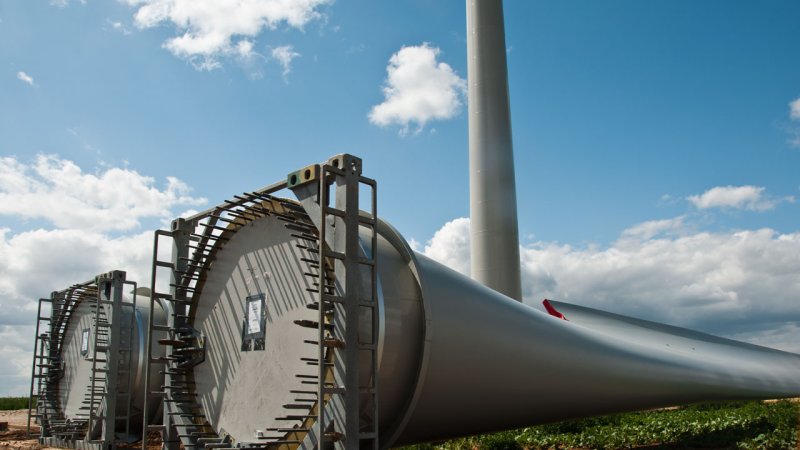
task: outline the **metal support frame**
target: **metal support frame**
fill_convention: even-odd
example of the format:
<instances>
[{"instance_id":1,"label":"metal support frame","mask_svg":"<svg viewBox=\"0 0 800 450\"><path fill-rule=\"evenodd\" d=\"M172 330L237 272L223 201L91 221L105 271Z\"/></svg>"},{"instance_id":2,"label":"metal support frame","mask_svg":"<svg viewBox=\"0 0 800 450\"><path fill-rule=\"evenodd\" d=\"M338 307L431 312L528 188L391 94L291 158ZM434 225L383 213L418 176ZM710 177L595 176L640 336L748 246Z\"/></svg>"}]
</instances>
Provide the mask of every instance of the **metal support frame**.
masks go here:
<instances>
[{"instance_id":1,"label":"metal support frame","mask_svg":"<svg viewBox=\"0 0 800 450\"><path fill-rule=\"evenodd\" d=\"M317 404L308 417L316 417L316 431L287 439L268 437L257 443L237 443L248 448L262 448L279 445L298 445L302 448L321 448L330 444L340 449L379 448L378 427L377 341L378 337L377 268L377 197L375 181L361 176L361 159L345 154L289 175L287 179L253 192L247 193L188 218L175 220L170 231L157 230L154 236L151 287L151 311L156 300L164 300L173 307L166 326L155 325L150 314L145 377L145 386L149 386L150 364L163 364L165 380L162 392L152 392L146 388L143 426L148 430L161 430L164 450L224 448L234 447L228 436L218 434L206 421L195 398L194 382L190 368L199 360L188 358L186 350L201 351L203 337L190 327L198 291L215 251L230 237L225 234L264 216L274 214L290 228L310 233L318 232L318 236L304 236L311 263L318 271L314 280L318 287L319 323L319 359L312 364L318 365ZM160 425L149 425L150 404L156 395L164 398L162 421ZM371 211L367 214L359 210L359 190L363 184L371 189ZM170 272L170 293L157 292L159 267ZM271 196L274 192L290 187L300 200L301 205ZM165 238L172 241L171 261L158 260L159 248ZM371 232L369 252L365 251L359 237L360 227L366 227ZM153 358L154 340L165 348L164 358ZM262 202L281 204L289 213L277 213ZM359 366L368 360L369 376L359 378ZM166 338L156 340L154 332L166 333ZM328 198L333 198L334 206L328 206ZM146 450L146 435L142 442L142 449Z\"/></svg>"},{"instance_id":2,"label":"metal support frame","mask_svg":"<svg viewBox=\"0 0 800 450\"><path fill-rule=\"evenodd\" d=\"M145 375L145 397L143 419L143 435L142 446L143 450L147 449L147 430L161 430L164 449L177 450L182 442L180 436L186 435L197 428L188 399L189 395L186 388L189 383L185 369L179 364L182 357L177 348L186 345L186 326L188 294L192 289L189 282L191 277L190 273L189 245L192 239L193 224L185 219L173 220L171 231L156 230L154 237L150 302L151 312L148 326L147 353ZM162 327L154 324L154 308L156 300L164 300L171 304L170 313L167 318L167 325ZM163 365L164 385L160 391L150 391L150 371L151 364ZM163 403L161 425L150 425L149 413L152 396L161 396ZM159 293L157 289L158 267L168 268L170 272L170 293ZM158 260L160 238L168 238L172 240L172 257L170 262ZM153 358L152 348L154 336L153 331L159 331L167 334L166 338L158 340L160 344L165 346L165 356L161 358ZM189 443L184 443L184 447L194 446Z\"/></svg>"},{"instance_id":3,"label":"metal support frame","mask_svg":"<svg viewBox=\"0 0 800 450\"><path fill-rule=\"evenodd\" d=\"M31 377L28 407L27 430L27 434L31 436L31 419L33 415L41 425L43 416L39 414L38 409L41 403L38 398L42 393L41 384L42 386L42 377L41 372L37 377L37 369L41 369L45 361L50 361L44 354L44 343L46 340L44 336L40 336L40 326L42 321L50 322L50 318L41 316L42 310L42 303L52 303L51 299L40 298L38 302L33 357L31 369ZM37 397L37 410L36 414L32 414L33 406L33 399Z\"/></svg>"},{"instance_id":4,"label":"metal support frame","mask_svg":"<svg viewBox=\"0 0 800 450\"><path fill-rule=\"evenodd\" d=\"M244 205L267 200L269 194L284 187L284 183L253 192L189 218L174 220L170 231L156 230L154 240L151 286L151 309L156 300L163 300L172 307L165 326L154 325L152 313L148 324L147 365L145 372L145 385L149 387L150 369L151 364L163 365L164 384L161 391L151 391L146 387L144 407L143 427L147 430L160 430L165 450L177 450L181 445L185 448L198 448L224 445L225 437L220 438L209 426L194 399L194 382L190 369L204 359L204 337L190 326L189 319L192 315L192 299L201 275L211 260L209 256L217 241L227 240L219 235L227 228L217 226L218 222L244 224L258 217L248 215ZM150 425L149 413L152 397L163 397L163 413L160 425ZM169 269L170 293L158 293L158 268ZM158 260L159 249L162 239L170 239L172 244L171 261ZM167 336L156 341L164 348L165 357L153 358L152 344L155 339L154 330ZM145 436L141 446L144 450L147 444Z\"/></svg>"},{"instance_id":5,"label":"metal support frame","mask_svg":"<svg viewBox=\"0 0 800 450\"><path fill-rule=\"evenodd\" d=\"M169 339L179 339L179 333L186 324L187 312L187 300L188 284L182 275L187 274L190 236L194 228L191 224L183 219L176 219L172 224L172 269L170 273L170 299L172 303L172 313L167 319L169 330ZM165 428L164 443L165 448L171 450L178 450L179 435L187 434L193 430L192 422L183 420L170 414L174 408L163 407L163 423ZM164 386L183 386L188 381L184 372L170 370L177 369L176 364L169 364L170 360L178 357L176 346L168 346L165 354L168 370L164 371ZM163 397L164 402L179 409L184 413L181 403L186 400L181 391L176 389L164 389L163 393L159 392Z\"/></svg>"},{"instance_id":6,"label":"metal support frame","mask_svg":"<svg viewBox=\"0 0 800 450\"><path fill-rule=\"evenodd\" d=\"M79 417L74 420L66 420L59 401L59 380L63 375L62 350L63 342L71 316L81 301L91 301L97 294L96 289L91 281L74 285L65 290L53 292L50 299L41 299L40 303L49 302L51 306L50 318L38 316L40 321L47 320L49 324L47 333L37 332L39 352L36 368L37 389L35 394L37 402L36 415L40 425L40 442L49 439L66 440L70 442L84 438L87 422Z\"/></svg>"},{"instance_id":7,"label":"metal support frame","mask_svg":"<svg viewBox=\"0 0 800 450\"><path fill-rule=\"evenodd\" d=\"M378 336L377 273L377 185L375 181L362 176L362 159L346 154L331 157L327 163L310 167L289 175L290 186L318 229L319 272L318 277L318 354L317 419L314 432L307 435L300 447L321 449L332 443L336 449L379 448L377 360ZM371 188L371 211L366 213L359 211L359 191L362 184ZM369 255L362 246L359 233L361 225L371 230ZM362 380L359 373L362 359L366 359L369 369L366 377ZM333 280L329 279L324 267L333 265ZM332 351L333 371L326 368ZM361 341L359 336L367 336L366 341Z\"/></svg>"},{"instance_id":8,"label":"metal support frame","mask_svg":"<svg viewBox=\"0 0 800 450\"><path fill-rule=\"evenodd\" d=\"M92 397L95 393L94 385L99 373L95 368L98 361L97 356L98 351L105 353L105 381L102 395L104 403L104 409L101 416L93 417L95 410L90 410L89 428L87 438L90 438L93 428L93 418L102 422L100 437L104 448L115 448L117 416L117 405L120 394L127 396L128 403L130 403L130 390L126 394L120 391L120 355L122 351L123 309L123 295L126 273L122 271L114 271L97 277L96 282L98 290L94 340L95 344L93 351L93 364ZM98 338L101 334L100 329L107 332L107 345L98 347ZM111 315L103 322L100 312L103 305L109 305ZM130 415L121 417L126 422L125 429L129 430ZM135 315L135 305L131 312ZM130 411L130 404L125 410ZM130 355L130 347L126 351Z\"/></svg>"},{"instance_id":9,"label":"metal support frame","mask_svg":"<svg viewBox=\"0 0 800 450\"><path fill-rule=\"evenodd\" d=\"M126 280L126 273L122 271L113 271L96 276L93 280L73 285L65 290L53 292L50 299L41 299L39 307L30 398L37 400L35 416L41 425L40 440L43 444L73 447L87 447L107 449L115 448L117 425L120 421L125 421L124 432L129 433L132 408L132 378L130 372L132 360L132 338L136 307L135 293L132 302L125 302L123 298L124 285L137 285ZM81 303L88 303L93 310L90 334L92 341L91 360L91 373L82 412L68 419L64 415L58 400L58 384L63 370L62 355L64 339L73 314ZM122 396L127 404L123 415L118 417L116 405ZM51 313L49 318L41 317L42 303L51 303ZM48 333L42 333L39 322L45 320L49 322ZM32 405L29 404L29 428ZM37 381L36 392L33 382Z\"/></svg>"},{"instance_id":10,"label":"metal support frame","mask_svg":"<svg viewBox=\"0 0 800 450\"><path fill-rule=\"evenodd\" d=\"M129 325L127 328L127 334L122 334L120 338L120 353L127 353L127 357L120 360L126 362L125 366L118 369L117 374L127 376L126 390L119 393L118 396L123 396L127 399L126 408L125 435L131 435L131 419L133 408L134 396L134 383L135 375L134 371L133 350L134 330L136 325L138 284L132 281L124 281L124 285L132 286L132 304L123 303L122 308L130 307L130 314L123 314L123 318L129 319ZM122 322L121 332L126 330Z\"/></svg>"}]
</instances>

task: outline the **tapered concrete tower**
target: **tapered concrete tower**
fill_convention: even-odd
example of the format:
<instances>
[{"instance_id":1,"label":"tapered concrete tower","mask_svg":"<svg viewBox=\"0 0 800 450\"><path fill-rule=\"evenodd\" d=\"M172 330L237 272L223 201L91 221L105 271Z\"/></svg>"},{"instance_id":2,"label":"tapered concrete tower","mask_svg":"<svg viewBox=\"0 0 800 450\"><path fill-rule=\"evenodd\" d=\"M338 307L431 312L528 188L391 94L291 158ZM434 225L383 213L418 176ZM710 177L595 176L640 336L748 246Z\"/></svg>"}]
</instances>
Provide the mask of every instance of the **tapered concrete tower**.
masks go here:
<instances>
[{"instance_id":1,"label":"tapered concrete tower","mask_svg":"<svg viewBox=\"0 0 800 450\"><path fill-rule=\"evenodd\" d=\"M509 102L503 8L501 0L467 0L468 99L469 122L471 239L471 270L472 278L489 287L516 300L521 300L520 266L516 193Z\"/></svg>"}]
</instances>

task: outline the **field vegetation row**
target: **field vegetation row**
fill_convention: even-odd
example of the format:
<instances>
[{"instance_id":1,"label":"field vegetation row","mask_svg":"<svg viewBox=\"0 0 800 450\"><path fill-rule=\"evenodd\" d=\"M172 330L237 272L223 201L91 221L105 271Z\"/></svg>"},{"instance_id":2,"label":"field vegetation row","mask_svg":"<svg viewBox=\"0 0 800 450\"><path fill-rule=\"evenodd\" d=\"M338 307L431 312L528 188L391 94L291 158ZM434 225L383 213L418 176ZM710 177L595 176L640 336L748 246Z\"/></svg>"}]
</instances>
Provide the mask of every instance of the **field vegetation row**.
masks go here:
<instances>
[{"instance_id":1,"label":"field vegetation row","mask_svg":"<svg viewBox=\"0 0 800 450\"><path fill-rule=\"evenodd\" d=\"M441 443L410 446L403 450L468 450L613 449L639 448L644 449L745 449L794 450L798 448L798 419L800 408L798 403L784 400L776 402L741 402L692 405L674 409L620 414L534 426L516 430L458 439ZM0 397L0 410L24 409L28 407L28 397Z\"/></svg>"},{"instance_id":2,"label":"field vegetation row","mask_svg":"<svg viewBox=\"0 0 800 450\"><path fill-rule=\"evenodd\" d=\"M7 410L28 409L28 397L0 397L0 410Z\"/></svg>"},{"instance_id":3,"label":"field vegetation row","mask_svg":"<svg viewBox=\"0 0 800 450\"><path fill-rule=\"evenodd\" d=\"M798 404L786 400L771 403L753 402L719 403L687 406L676 409L619 414L530 427L522 429L465 438L434 444L411 446L406 450L445 450L468 449L472 450L567 449L693 449L698 448L721 449L748 449L797 450Z\"/></svg>"}]
</instances>

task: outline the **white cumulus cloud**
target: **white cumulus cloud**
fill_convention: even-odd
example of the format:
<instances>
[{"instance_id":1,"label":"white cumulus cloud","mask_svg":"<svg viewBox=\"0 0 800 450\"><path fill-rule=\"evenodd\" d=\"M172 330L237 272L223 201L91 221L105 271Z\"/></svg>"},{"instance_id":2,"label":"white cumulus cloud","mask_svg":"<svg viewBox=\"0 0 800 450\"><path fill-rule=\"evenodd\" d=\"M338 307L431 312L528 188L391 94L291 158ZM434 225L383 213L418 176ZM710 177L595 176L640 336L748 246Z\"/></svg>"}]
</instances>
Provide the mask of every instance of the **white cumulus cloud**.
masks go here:
<instances>
[{"instance_id":1,"label":"white cumulus cloud","mask_svg":"<svg viewBox=\"0 0 800 450\"><path fill-rule=\"evenodd\" d=\"M30 367L37 299L41 297L48 297L52 291L64 289L74 283L86 281L98 274L115 269L126 270L127 279L148 284L154 232L148 231L114 238L104 233L72 229L62 230L35 229L12 235L9 230L0 230L0 260L5 261L0 267L0 308L3 312L0 322L0 336L4 340L0 347L0 359L13 362L0 371L0 395L20 395L26 392L30 374Z\"/></svg>"},{"instance_id":2,"label":"white cumulus cloud","mask_svg":"<svg viewBox=\"0 0 800 450\"><path fill-rule=\"evenodd\" d=\"M0 396L28 396L35 327L31 326L16 326L0 325L0 354L3 358L3 363L0 367Z\"/></svg>"},{"instance_id":3,"label":"white cumulus cloud","mask_svg":"<svg viewBox=\"0 0 800 450\"><path fill-rule=\"evenodd\" d=\"M720 186L712 188L702 194L686 197L693 205L699 209L721 208L738 209L743 209L753 211L764 211L772 209L777 205L778 201L767 197L764 192L766 188L749 185L743 186Z\"/></svg>"},{"instance_id":4,"label":"white cumulus cloud","mask_svg":"<svg viewBox=\"0 0 800 450\"><path fill-rule=\"evenodd\" d=\"M796 324L800 317L800 283L797 276L800 270L800 232L784 234L768 229L713 233L689 231L680 218L634 225L622 232L620 239L607 247L593 246L582 248L554 243L540 242L520 248L523 292L526 303L536 305L545 297L741 339L800 353ZM446 223L424 247L423 253L465 274L469 273L469 221L465 217Z\"/></svg>"},{"instance_id":5,"label":"white cumulus cloud","mask_svg":"<svg viewBox=\"0 0 800 450\"><path fill-rule=\"evenodd\" d=\"M276 60L281 66L284 79L287 77L291 70L292 61L296 58L301 56L300 54L294 51L291 45L277 47L272 49L271 54L272 58Z\"/></svg>"},{"instance_id":6,"label":"white cumulus cloud","mask_svg":"<svg viewBox=\"0 0 800 450\"><path fill-rule=\"evenodd\" d=\"M0 396L27 394L37 299L75 283L86 281L100 273L115 269L126 270L128 279L149 285L153 232L142 230L141 221L157 222L176 217L180 208L203 204L205 200L189 196L190 188L178 179L169 178L163 190L155 186L155 180L126 168L108 168L96 174L87 174L73 162L54 156L40 156L29 165L12 157L0 158L0 214L20 220L15 230L0 227L0 305L0 360L8 362L0 371ZM43 219L53 225L49 230L40 224L25 229L25 219Z\"/></svg>"},{"instance_id":7,"label":"white cumulus cloud","mask_svg":"<svg viewBox=\"0 0 800 450\"><path fill-rule=\"evenodd\" d=\"M786 126L785 131L790 135L789 142L790 145L796 147L800 147L800 127L796 123L792 123ZM796 121L800 121L800 98L797 98L789 103L789 115L792 120Z\"/></svg>"},{"instance_id":8,"label":"white cumulus cloud","mask_svg":"<svg viewBox=\"0 0 800 450\"><path fill-rule=\"evenodd\" d=\"M650 239L656 236L660 235L677 234L684 230L685 226L683 216L675 218L669 219L648 221L638 224L626 229L622 232L621 239Z\"/></svg>"},{"instance_id":9,"label":"white cumulus cloud","mask_svg":"<svg viewBox=\"0 0 800 450\"><path fill-rule=\"evenodd\" d=\"M52 6L56 6L62 8L66 7L70 4L70 0L51 0L50 3ZM86 0L79 0L80 4L84 5L86 4Z\"/></svg>"},{"instance_id":10,"label":"white cumulus cloud","mask_svg":"<svg viewBox=\"0 0 800 450\"><path fill-rule=\"evenodd\" d=\"M250 42L265 29L274 29L284 24L290 27L302 30L306 24L324 16L320 10L323 6L332 3L332 0L208 0L201 1L190 0L123 0L135 8L134 21L138 28L152 28L166 23L174 26L180 34L164 42L163 46L176 56L189 60L199 69L210 70L220 67L220 57L241 55L241 42Z\"/></svg>"},{"instance_id":11,"label":"white cumulus cloud","mask_svg":"<svg viewBox=\"0 0 800 450\"><path fill-rule=\"evenodd\" d=\"M119 21L113 21L109 19L106 19L106 25L104 28L105 31L116 32L127 36L131 34L131 32L128 28L123 22Z\"/></svg>"},{"instance_id":12,"label":"white cumulus cloud","mask_svg":"<svg viewBox=\"0 0 800 450\"><path fill-rule=\"evenodd\" d=\"M455 117L460 111L463 105L463 97L466 91L466 81L457 75L450 65L439 61L440 50L425 43L418 46L404 46L390 58L387 68L387 76L383 89L384 101L373 107L368 116L371 123L381 126L398 125L402 127L401 134L407 133L411 124L416 124L418 131L422 130L428 121L435 120L445 120Z\"/></svg>"},{"instance_id":13,"label":"white cumulus cloud","mask_svg":"<svg viewBox=\"0 0 800 450\"><path fill-rule=\"evenodd\" d=\"M793 119L800 120L800 98L796 99L789 103L790 110L790 117Z\"/></svg>"},{"instance_id":14,"label":"white cumulus cloud","mask_svg":"<svg viewBox=\"0 0 800 450\"><path fill-rule=\"evenodd\" d=\"M23 71L19 71L16 75L18 79L32 86L35 84L34 79L29 75Z\"/></svg>"},{"instance_id":15,"label":"white cumulus cloud","mask_svg":"<svg viewBox=\"0 0 800 450\"><path fill-rule=\"evenodd\" d=\"M462 273L469 275L470 271L470 222L468 218L457 218L443 225L426 244L422 251L425 255Z\"/></svg>"},{"instance_id":16,"label":"white cumulus cloud","mask_svg":"<svg viewBox=\"0 0 800 450\"><path fill-rule=\"evenodd\" d=\"M168 177L164 190L157 187L154 179L125 168L110 168L96 174L86 173L72 161L61 159L56 156L39 155L32 163L26 164L13 157L0 157L0 215L13 216L25 219L46 219L59 228L70 228L86 230L130 230L140 225L140 219L147 217L171 218L173 207L202 205L206 199L191 196L189 187L178 178Z\"/></svg>"}]
</instances>

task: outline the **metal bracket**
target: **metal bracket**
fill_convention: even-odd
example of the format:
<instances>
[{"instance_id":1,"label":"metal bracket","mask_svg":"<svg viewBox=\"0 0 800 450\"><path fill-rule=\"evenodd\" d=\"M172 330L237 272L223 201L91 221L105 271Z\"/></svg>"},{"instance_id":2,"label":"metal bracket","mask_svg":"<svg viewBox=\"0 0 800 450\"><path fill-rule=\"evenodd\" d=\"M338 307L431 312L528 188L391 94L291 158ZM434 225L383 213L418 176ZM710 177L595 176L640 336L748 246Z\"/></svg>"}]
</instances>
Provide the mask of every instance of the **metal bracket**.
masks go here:
<instances>
[{"instance_id":1,"label":"metal bracket","mask_svg":"<svg viewBox=\"0 0 800 450\"><path fill-rule=\"evenodd\" d=\"M314 164L294 172L289 173L287 176L287 187L291 189L297 186L319 179L320 165Z\"/></svg>"}]
</instances>

